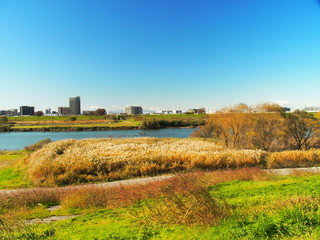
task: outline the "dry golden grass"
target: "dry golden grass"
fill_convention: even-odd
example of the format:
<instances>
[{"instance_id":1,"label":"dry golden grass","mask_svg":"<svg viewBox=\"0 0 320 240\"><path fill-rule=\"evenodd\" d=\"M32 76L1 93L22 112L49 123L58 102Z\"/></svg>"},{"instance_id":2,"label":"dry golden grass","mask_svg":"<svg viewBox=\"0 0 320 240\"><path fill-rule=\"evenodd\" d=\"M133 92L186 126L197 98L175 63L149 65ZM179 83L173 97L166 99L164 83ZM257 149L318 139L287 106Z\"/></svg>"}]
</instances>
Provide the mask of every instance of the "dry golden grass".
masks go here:
<instances>
[{"instance_id":1,"label":"dry golden grass","mask_svg":"<svg viewBox=\"0 0 320 240\"><path fill-rule=\"evenodd\" d=\"M268 158L268 168L280 168L301 167L309 167L316 166L320 164L320 150L318 149L310 149L312 150L302 151L287 151L271 153L269 157Z\"/></svg>"},{"instance_id":2,"label":"dry golden grass","mask_svg":"<svg viewBox=\"0 0 320 240\"><path fill-rule=\"evenodd\" d=\"M236 168L260 166L265 164L266 152L258 150L228 150L216 145L211 141L199 139L180 139L136 138L131 139L104 139L64 140L48 144L40 150L34 153L29 157L30 175L33 181L37 184L65 185L75 183L94 181L122 179L139 176L153 175L190 170L212 170L224 168Z\"/></svg>"}]
</instances>

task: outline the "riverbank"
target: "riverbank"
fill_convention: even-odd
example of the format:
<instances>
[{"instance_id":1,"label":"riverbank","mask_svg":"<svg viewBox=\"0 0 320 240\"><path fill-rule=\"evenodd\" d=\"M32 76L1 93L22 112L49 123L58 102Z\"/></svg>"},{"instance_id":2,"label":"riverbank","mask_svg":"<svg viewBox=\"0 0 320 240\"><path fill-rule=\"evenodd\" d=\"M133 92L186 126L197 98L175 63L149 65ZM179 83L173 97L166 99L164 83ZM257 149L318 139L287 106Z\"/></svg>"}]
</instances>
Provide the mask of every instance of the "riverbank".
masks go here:
<instances>
[{"instance_id":1,"label":"riverbank","mask_svg":"<svg viewBox=\"0 0 320 240\"><path fill-rule=\"evenodd\" d=\"M59 132L64 131L62 132L83 131L101 131L122 130L135 130L139 129L139 126L125 126L105 125L104 124L98 125L88 125L82 124L84 125L62 125L42 126L17 126L13 127L8 131L6 132L49 132L47 131L55 132Z\"/></svg>"},{"instance_id":2,"label":"riverbank","mask_svg":"<svg viewBox=\"0 0 320 240\"><path fill-rule=\"evenodd\" d=\"M196 114L177 114L175 115L151 115L129 116L118 116L114 115L110 116L43 116L36 117L34 116L24 117L10 117L0 125L0 131L5 132L44 132L49 131L53 132L66 131L99 131L122 130L145 129L158 129L170 127L197 127L205 124L208 117L205 113L200 115Z\"/></svg>"}]
</instances>

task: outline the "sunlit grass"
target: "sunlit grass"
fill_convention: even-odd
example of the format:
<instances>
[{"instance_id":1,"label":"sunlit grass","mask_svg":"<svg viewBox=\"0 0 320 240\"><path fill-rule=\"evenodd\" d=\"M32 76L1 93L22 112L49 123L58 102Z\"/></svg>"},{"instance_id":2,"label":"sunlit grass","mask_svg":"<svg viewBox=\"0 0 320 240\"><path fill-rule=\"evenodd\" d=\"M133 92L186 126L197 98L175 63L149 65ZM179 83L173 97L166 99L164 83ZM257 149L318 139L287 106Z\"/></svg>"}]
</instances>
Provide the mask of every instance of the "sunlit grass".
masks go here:
<instances>
[{"instance_id":1,"label":"sunlit grass","mask_svg":"<svg viewBox=\"0 0 320 240\"><path fill-rule=\"evenodd\" d=\"M0 153L0 189L26 187L31 185L30 180L28 180L27 171L27 166L24 162L24 159L26 155L26 151L20 151L12 152L8 151L4 151Z\"/></svg>"},{"instance_id":2,"label":"sunlit grass","mask_svg":"<svg viewBox=\"0 0 320 240\"><path fill-rule=\"evenodd\" d=\"M111 122L107 123L101 123L81 124L61 124L49 125L51 124L45 125L37 125L13 126L12 129L32 129L51 128L71 128L69 127L76 128L93 128L97 127L97 128L101 127L106 128L125 127L137 127L142 123L138 121L133 120L135 119L131 119L129 120L121 121L114 123Z\"/></svg>"}]
</instances>

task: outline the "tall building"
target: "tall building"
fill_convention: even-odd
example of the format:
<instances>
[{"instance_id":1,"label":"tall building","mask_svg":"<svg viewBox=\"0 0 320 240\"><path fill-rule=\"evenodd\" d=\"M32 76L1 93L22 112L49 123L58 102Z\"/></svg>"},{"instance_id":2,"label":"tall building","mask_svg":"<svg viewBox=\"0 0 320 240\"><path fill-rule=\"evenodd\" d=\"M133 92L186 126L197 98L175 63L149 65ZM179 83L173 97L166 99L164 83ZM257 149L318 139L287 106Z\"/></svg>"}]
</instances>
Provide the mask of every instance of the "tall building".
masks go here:
<instances>
[{"instance_id":1,"label":"tall building","mask_svg":"<svg viewBox=\"0 0 320 240\"><path fill-rule=\"evenodd\" d=\"M20 106L20 115L23 116L34 116L34 107L30 106Z\"/></svg>"},{"instance_id":2,"label":"tall building","mask_svg":"<svg viewBox=\"0 0 320 240\"><path fill-rule=\"evenodd\" d=\"M78 97L70 97L69 100L70 114L73 115L80 115L81 113L80 96L76 96Z\"/></svg>"},{"instance_id":3,"label":"tall building","mask_svg":"<svg viewBox=\"0 0 320 240\"><path fill-rule=\"evenodd\" d=\"M141 106L129 106L125 107L125 113L129 115L138 115L143 114L143 110Z\"/></svg>"}]
</instances>

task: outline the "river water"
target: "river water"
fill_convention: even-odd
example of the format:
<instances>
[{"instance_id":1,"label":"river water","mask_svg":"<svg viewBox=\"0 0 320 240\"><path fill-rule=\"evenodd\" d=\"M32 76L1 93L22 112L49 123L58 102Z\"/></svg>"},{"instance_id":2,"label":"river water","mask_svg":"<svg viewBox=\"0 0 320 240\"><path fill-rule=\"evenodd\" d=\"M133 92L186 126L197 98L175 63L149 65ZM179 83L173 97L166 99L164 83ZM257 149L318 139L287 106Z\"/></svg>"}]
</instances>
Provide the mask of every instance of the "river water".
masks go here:
<instances>
[{"instance_id":1,"label":"river water","mask_svg":"<svg viewBox=\"0 0 320 240\"><path fill-rule=\"evenodd\" d=\"M97 138L121 138L144 137L151 137L164 138L168 137L179 138L186 138L196 129L192 128L164 128L166 129L144 130L125 130L103 131L95 131L61 132L10 132L0 133L0 150L18 150L23 149L23 147L37 142L44 139L49 138L54 141L65 139L74 139Z\"/></svg>"}]
</instances>

